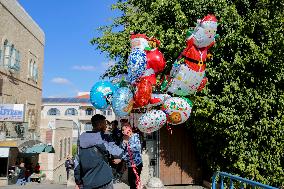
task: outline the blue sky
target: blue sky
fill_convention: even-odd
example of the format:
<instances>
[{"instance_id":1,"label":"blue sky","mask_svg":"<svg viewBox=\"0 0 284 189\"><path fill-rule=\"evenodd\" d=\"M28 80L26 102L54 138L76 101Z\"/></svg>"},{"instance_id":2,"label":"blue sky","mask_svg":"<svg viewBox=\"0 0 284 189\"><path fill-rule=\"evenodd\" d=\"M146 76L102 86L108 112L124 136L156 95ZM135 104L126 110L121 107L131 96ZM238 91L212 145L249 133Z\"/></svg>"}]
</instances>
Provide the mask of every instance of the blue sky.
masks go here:
<instances>
[{"instance_id":1,"label":"blue sky","mask_svg":"<svg viewBox=\"0 0 284 189\"><path fill-rule=\"evenodd\" d=\"M94 36L98 36L99 34L96 28L103 25L110 24L112 18L117 17L120 13L111 10L111 6L116 0L19 0L19 2L29 14L45 32L46 41L44 62L43 79L43 97L69 97L76 96L78 91L89 91L94 83L99 80L99 76L104 72L107 66L111 61L92 46L89 42Z\"/></svg>"}]
</instances>

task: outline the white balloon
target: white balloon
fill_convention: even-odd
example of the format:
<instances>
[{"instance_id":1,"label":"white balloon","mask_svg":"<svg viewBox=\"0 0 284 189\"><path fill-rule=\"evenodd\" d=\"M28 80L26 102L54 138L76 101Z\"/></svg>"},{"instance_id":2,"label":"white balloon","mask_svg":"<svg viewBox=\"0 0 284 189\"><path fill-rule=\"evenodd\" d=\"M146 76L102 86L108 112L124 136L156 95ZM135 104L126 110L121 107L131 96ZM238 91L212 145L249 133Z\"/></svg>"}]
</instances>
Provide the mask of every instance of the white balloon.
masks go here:
<instances>
[{"instance_id":1,"label":"white balloon","mask_svg":"<svg viewBox=\"0 0 284 189\"><path fill-rule=\"evenodd\" d=\"M166 101L162 107L162 109L168 116L168 122L173 125L177 125L185 122L190 116L190 115L192 108L192 102L189 100L188 99L186 100L182 98L177 97L173 97L167 100Z\"/></svg>"},{"instance_id":2,"label":"white balloon","mask_svg":"<svg viewBox=\"0 0 284 189\"><path fill-rule=\"evenodd\" d=\"M140 117L138 121L138 129L142 132L147 133L151 133L160 129L165 124L167 120L166 115L162 110L149 110L151 111L147 112Z\"/></svg>"}]
</instances>

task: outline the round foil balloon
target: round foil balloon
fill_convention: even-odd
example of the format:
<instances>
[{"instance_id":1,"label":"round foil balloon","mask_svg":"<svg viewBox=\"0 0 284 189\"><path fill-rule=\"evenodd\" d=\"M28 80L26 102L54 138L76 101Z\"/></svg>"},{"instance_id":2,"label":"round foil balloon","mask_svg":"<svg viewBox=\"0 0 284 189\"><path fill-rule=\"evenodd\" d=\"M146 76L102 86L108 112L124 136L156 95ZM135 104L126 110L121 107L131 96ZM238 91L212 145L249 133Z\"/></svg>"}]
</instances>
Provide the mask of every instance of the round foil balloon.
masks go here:
<instances>
[{"instance_id":1,"label":"round foil balloon","mask_svg":"<svg viewBox=\"0 0 284 189\"><path fill-rule=\"evenodd\" d=\"M147 133L151 133L160 129L166 123L167 119L166 120L166 115L163 111L159 110L152 110L148 112L147 112L140 117L138 121L138 129L142 132Z\"/></svg>"},{"instance_id":2,"label":"round foil balloon","mask_svg":"<svg viewBox=\"0 0 284 189\"><path fill-rule=\"evenodd\" d=\"M112 107L115 114L120 117L127 116L131 111L133 107L134 100L133 99L133 95L130 89L126 88L127 87L124 87L120 88L115 92L113 96Z\"/></svg>"},{"instance_id":3,"label":"round foil balloon","mask_svg":"<svg viewBox=\"0 0 284 189\"><path fill-rule=\"evenodd\" d=\"M189 117L191 112L192 106L192 102L188 99L176 97L173 97L166 100L162 107L162 109L168 116L168 122L173 125L177 125L185 122Z\"/></svg>"},{"instance_id":4,"label":"round foil balloon","mask_svg":"<svg viewBox=\"0 0 284 189\"><path fill-rule=\"evenodd\" d=\"M129 82L133 84L137 79L141 77L146 68L147 59L146 58L146 54L144 50L138 49L133 49L130 54L128 60L127 64L128 70L128 78Z\"/></svg>"},{"instance_id":5,"label":"round foil balloon","mask_svg":"<svg viewBox=\"0 0 284 189\"><path fill-rule=\"evenodd\" d=\"M111 103L113 94L116 90L117 89L111 82L107 81L100 81L96 83L95 83L90 92L90 100L93 106L97 109L105 109L109 107Z\"/></svg>"},{"instance_id":6,"label":"round foil balloon","mask_svg":"<svg viewBox=\"0 0 284 189\"><path fill-rule=\"evenodd\" d=\"M197 72L193 70L186 65L185 64L181 64L178 72L173 79L167 91L180 96L186 96L192 94L193 94L197 91L199 87L202 83L202 81L205 76L205 71Z\"/></svg>"}]
</instances>

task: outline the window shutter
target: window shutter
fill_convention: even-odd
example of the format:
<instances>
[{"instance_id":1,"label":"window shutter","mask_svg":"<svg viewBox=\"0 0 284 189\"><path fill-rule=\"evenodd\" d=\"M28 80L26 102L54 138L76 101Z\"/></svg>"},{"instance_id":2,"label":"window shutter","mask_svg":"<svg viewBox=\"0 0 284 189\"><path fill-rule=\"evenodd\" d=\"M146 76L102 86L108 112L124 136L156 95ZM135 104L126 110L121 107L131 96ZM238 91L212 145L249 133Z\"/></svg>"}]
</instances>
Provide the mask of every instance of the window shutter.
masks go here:
<instances>
[{"instance_id":1,"label":"window shutter","mask_svg":"<svg viewBox=\"0 0 284 189\"><path fill-rule=\"evenodd\" d=\"M35 62L34 66L33 70L34 68L33 73L33 77L35 81L38 81L38 66Z\"/></svg>"},{"instance_id":2,"label":"window shutter","mask_svg":"<svg viewBox=\"0 0 284 189\"><path fill-rule=\"evenodd\" d=\"M9 44L5 44L4 46L4 50L3 54L4 58L3 57L4 61L4 66L8 66L10 63L10 50L11 46Z\"/></svg>"},{"instance_id":3,"label":"window shutter","mask_svg":"<svg viewBox=\"0 0 284 189\"><path fill-rule=\"evenodd\" d=\"M15 59L15 63L14 67L15 71L20 71L20 53L17 49L15 53L16 53Z\"/></svg>"},{"instance_id":4,"label":"window shutter","mask_svg":"<svg viewBox=\"0 0 284 189\"><path fill-rule=\"evenodd\" d=\"M0 66L2 63L2 50L0 48Z\"/></svg>"}]
</instances>

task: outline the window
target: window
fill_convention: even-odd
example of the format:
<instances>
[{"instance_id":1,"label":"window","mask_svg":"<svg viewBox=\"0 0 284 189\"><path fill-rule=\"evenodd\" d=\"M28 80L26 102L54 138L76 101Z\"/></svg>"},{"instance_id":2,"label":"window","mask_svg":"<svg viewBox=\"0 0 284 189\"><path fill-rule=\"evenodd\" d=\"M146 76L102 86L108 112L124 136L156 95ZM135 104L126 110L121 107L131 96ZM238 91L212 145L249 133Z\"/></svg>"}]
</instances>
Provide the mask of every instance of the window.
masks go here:
<instances>
[{"instance_id":1,"label":"window","mask_svg":"<svg viewBox=\"0 0 284 189\"><path fill-rule=\"evenodd\" d=\"M65 137L64 142L64 157L68 156L67 155L67 139Z\"/></svg>"},{"instance_id":2,"label":"window","mask_svg":"<svg viewBox=\"0 0 284 189\"><path fill-rule=\"evenodd\" d=\"M52 116L56 115L56 116L60 115L60 111L56 108L53 108L49 109L50 110L46 113L49 115L54 115Z\"/></svg>"},{"instance_id":3,"label":"window","mask_svg":"<svg viewBox=\"0 0 284 189\"><path fill-rule=\"evenodd\" d=\"M86 115L93 115L93 109L91 108L87 108L85 112L86 112Z\"/></svg>"},{"instance_id":4,"label":"window","mask_svg":"<svg viewBox=\"0 0 284 189\"><path fill-rule=\"evenodd\" d=\"M32 58L29 62L28 67L28 72L29 70L28 77L31 78L33 74L33 68L32 70L33 66L33 61Z\"/></svg>"},{"instance_id":5,"label":"window","mask_svg":"<svg viewBox=\"0 0 284 189\"><path fill-rule=\"evenodd\" d=\"M78 113L76 109L74 108L69 108L65 111L65 115L78 115Z\"/></svg>"},{"instance_id":6,"label":"window","mask_svg":"<svg viewBox=\"0 0 284 189\"><path fill-rule=\"evenodd\" d=\"M107 114L107 110L105 110L104 112L103 110L103 115L106 115Z\"/></svg>"},{"instance_id":7,"label":"window","mask_svg":"<svg viewBox=\"0 0 284 189\"><path fill-rule=\"evenodd\" d=\"M9 69L13 71L19 71L20 69L20 53L15 47L12 43L12 45L9 44L8 40L5 40L4 45L3 57L4 61L4 66ZM1 56L2 56L0 51L0 63L1 61Z\"/></svg>"},{"instance_id":8,"label":"window","mask_svg":"<svg viewBox=\"0 0 284 189\"><path fill-rule=\"evenodd\" d=\"M38 81L38 65L34 59L32 59L29 61L28 68L28 78L36 82Z\"/></svg>"},{"instance_id":9,"label":"window","mask_svg":"<svg viewBox=\"0 0 284 189\"><path fill-rule=\"evenodd\" d=\"M63 148L62 150L63 145L62 147L63 143L62 145L62 140L60 140L60 149L59 160L63 159L62 158L62 152Z\"/></svg>"},{"instance_id":10,"label":"window","mask_svg":"<svg viewBox=\"0 0 284 189\"><path fill-rule=\"evenodd\" d=\"M4 50L3 55L4 53L4 65L7 66L9 65L10 55L10 47L8 41L9 40L5 40L4 45Z\"/></svg>"},{"instance_id":11,"label":"window","mask_svg":"<svg viewBox=\"0 0 284 189\"><path fill-rule=\"evenodd\" d=\"M87 131L92 131L93 128L91 123L86 123L84 126L84 130Z\"/></svg>"}]
</instances>

